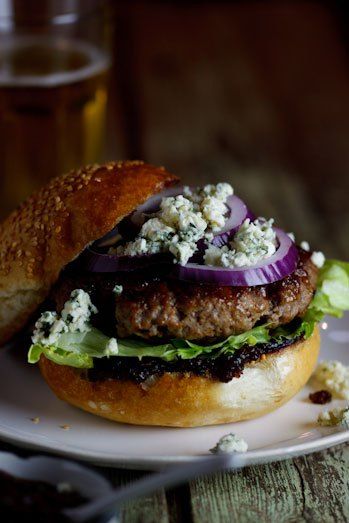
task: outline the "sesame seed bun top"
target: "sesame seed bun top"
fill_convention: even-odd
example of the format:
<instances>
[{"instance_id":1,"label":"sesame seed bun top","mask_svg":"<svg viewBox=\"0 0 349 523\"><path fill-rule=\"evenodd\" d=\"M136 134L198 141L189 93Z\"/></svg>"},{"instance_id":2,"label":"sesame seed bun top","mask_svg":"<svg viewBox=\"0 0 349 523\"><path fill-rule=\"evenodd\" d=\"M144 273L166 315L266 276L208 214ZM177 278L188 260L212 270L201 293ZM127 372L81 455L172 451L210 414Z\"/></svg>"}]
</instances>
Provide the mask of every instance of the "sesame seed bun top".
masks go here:
<instances>
[{"instance_id":1,"label":"sesame seed bun top","mask_svg":"<svg viewBox=\"0 0 349 523\"><path fill-rule=\"evenodd\" d=\"M170 174L162 167L155 167L139 161L125 161L85 167L56 178L31 196L4 221L0 225L0 343L4 343L15 333L23 327L33 313L46 297L62 269L71 261L90 243L106 234L124 217L154 194L177 182L178 178Z\"/></svg>"}]
</instances>

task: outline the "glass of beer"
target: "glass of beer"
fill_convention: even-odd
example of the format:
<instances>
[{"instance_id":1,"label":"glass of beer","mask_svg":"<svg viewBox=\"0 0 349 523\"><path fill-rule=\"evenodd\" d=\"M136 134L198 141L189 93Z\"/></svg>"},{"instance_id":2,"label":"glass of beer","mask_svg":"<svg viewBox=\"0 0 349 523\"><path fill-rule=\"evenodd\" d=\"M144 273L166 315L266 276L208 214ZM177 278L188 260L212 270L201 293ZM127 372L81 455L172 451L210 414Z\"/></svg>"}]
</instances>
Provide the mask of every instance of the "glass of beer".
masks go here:
<instances>
[{"instance_id":1,"label":"glass of beer","mask_svg":"<svg viewBox=\"0 0 349 523\"><path fill-rule=\"evenodd\" d=\"M108 71L110 67L108 2L99 0L0 0L0 218L4 217L35 189L45 183L49 178L85 164L97 162L102 159L105 135Z\"/></svg>"}]
</instances>

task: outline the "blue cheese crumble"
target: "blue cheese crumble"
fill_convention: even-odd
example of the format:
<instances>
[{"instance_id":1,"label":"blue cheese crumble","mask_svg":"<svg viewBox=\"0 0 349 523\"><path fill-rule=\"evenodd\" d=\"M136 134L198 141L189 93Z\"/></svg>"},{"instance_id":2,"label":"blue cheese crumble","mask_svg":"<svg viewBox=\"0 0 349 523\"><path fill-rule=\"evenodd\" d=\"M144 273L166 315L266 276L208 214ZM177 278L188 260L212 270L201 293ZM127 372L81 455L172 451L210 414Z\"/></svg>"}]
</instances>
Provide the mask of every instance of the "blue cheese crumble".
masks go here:
<instances>
[{"instance_id":1,"label":"blue cheese crumble","mask_svg":"<svg viewBox=\"0 0 349 523\"><path fill-rule=\"evenodd\" d=\"M224 225L227 217L228 209L226 202L227 198L234 193L230 184L221 183L216 185L210 185L194 190L186 186L182 195L163 198L160 205L160 210L143 224L137 238L123 246L118 246L115 252L119 255L133 256L166 252L172 253L178 263L185 265L197 250L197 242L202 239L211 240L214 232L218 232Z\"/></svg>"},{"instance_id":2,"label":"blue cheese crumble","mask_svg":"<svg viewBox=\"0 0 349 523\"><path fill-rule=\"evenodd\" d=\"M267 220L264 218L259 218L254 221L247 219L242 224L232 240L229 244L222 247L217 247L211 244L206 251L204 259L207 265L229 268L239 267L252 266L270 257L276 252L277 244L276 232L273 228L273 219Z\"/></svg>"},{"instance_id":3,"label":"blue cheese crumble","mask_svg":"<svg viewBox=\"0 0 349 523\"><path fill-rule=\"evenodd\" d=\"M215 447L209 450L212 454L226 454L238 452L246 452L248 448L247 442L242 438L233 433L229 433L220 438Z\"/></svg>"},{"instance_id":4,"label":"blue cheese crumble","mask_svg":"<svg viewBox=\"0 0 349 523\"><path fill-rule=\"evenodd\" d=\"M344 365L340 362L335 360L331 361L326 361L326 360L319 363L313 375L316 381L323 385L334 395L339 398L349 400L349 367Z\"/></svg>"},{"instance_id":5,"label":"blue cheese crumble","mask_svg":"<svg viewBox=\"0 0 349 523\"><path fill-rule=\"evenodd\" d=\"M325 262L325 257L323 253L319 251L314 251L311 256L311 260L316 267L321 268L322 268Z\"/></svg>"},{"instance_id":6,"label":"blue cheese crumble","mask_svg":"<svg viewBox=\"0 0 349 523\"><path fill-rule=\"evenodd\" d=\"M113 289L113 293L118 296L122 294L123 290L123 286L121 285L115 285Z\"/></svg>"},{"instance_id":7,"label":"blue cheese crumble","mask_svg":"<svg viewBox=\"0 0 349 523\"><path fill-rule=\"evenodd\" d=\"M207 196L211 196L215 198L224 202L226 201L228 197L234 194L233 187L228 183L222 182L215 185L213 184L207 184L205 187L193 189L188 186L185 186L183 192L184 196L193 202L198 203Z\"/></svg>"},{"instance_id":8,"label":"blue cheese crumble","mask_svg":"<svg viewBox=\"0 0 349 523\"><path fill-rule=\"evenodd\" d=\"M325 258L324 254L320 251L313 251L310 258L312 262L316 267L321 268L322 268L325 262ZM308 241L301 241L300 246L304 251L310 252L310 245Z\"/></svg>"},{"instance_id":9,"label":"blue cheese crumble","mask_svg":"<svg viewBox=\"0 0 349 523\"><path fill-rule=\"evenodd\" d=\"M342 426L349 429L349 407L347 407L342 409L338 408L321 412L318 417L318 424L322 426Z\"/></svg>"},{"instance_id":10,"label":"blue cheese crumble","mask_svg":"<svg viewBox=\"0 0 349 523\"><path fill-rule=\"evenodd\" d=\"M308 242L307 241L303 241L300 243L300 247L304 250L308 252L310 251L310 246Z\"/></svg>"},{"instance_id":11,"label":"blue cheese crumble","mask_svg":"<svg viewBox=\"0 0 349 523\"><path fill-rule=\"evenodd\" d=\"M62 334L69 332L86 332L90 330L89 322L91 315L98 313L97 309L92 303L89 294L81 289L76 289L72 291L69 301L66 301L60 316L55 312L47 311L41 314L41 315L35 324L35 328L32 337L33 344L39 344L47 346L54 345Z\"/></svg>"},{"instance_id":12,"label":"blue cheese crumble","mask_svg":"<svg viewBox=\"0 0 349 523\"><path fill-rule=\"evenodd\" d=\"M56 312L47 311L43 312L35 324L35 328L32 337L32 342L35 344L40 344L48 346L52 345L56 342L60 335L68 331L68 325L60 318Z\"/></svg>"},{"instance_id":13,"label":"blue cheese crumble","mask_svg":"<svg viewBox=\"0 0 349 523\"><path fill-rule=\"evenodd\" d=\"M76 289L71 292L70 299L64 303L64 307L61 313L61 317L68 327L68 332L85 332L90 319L91 313L95 314L98 312L96 307L92 303L89 294L81 289Z\"/></svg>"},{"instance_id":14,"label":"blue cheese crumble","mask_svg":"<svg viewBox=\"0 0 349 523\"><path fill-rule=\"evenodd\" d=\"M119 352L117 339L115 338L110 338L106 346L106 349L104 355L107 356L113 356L118 355Z\"/></svg>"},{"instance_id":15,"label":"blue cheese crumble","mask_svg":"<svg viewBox=\"0 0 349 523\"><path fill-rule=\"evenodd\" d=\"M322 268L325 262L325 258L324 254L320 251L313 251L311 255L311 260L314 265L319 268ZM310 252L310 245L308 241L304 240L300 242L300 247L305 251ZM293 242L295 242L295 236L294 234L290 232L291 233L287 233Z\"/></svg>"}]
</instances>

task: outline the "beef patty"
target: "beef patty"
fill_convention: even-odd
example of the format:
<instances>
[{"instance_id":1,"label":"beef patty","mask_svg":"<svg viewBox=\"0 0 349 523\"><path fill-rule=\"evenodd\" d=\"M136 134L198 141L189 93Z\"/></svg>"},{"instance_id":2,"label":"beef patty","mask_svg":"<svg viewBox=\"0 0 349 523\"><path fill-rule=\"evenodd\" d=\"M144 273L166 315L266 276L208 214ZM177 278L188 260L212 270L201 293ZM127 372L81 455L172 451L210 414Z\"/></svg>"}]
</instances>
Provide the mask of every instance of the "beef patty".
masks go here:
<instances>
[{"instance_id":1,"label":"beef patty","mask_svg":"<svg viewBox=\"0 0 349 523\"><path fill-rule=\"evenodd\" d=\"M309 253L300 250L299 262L296 270L283 280L268 285L249 287L228 287L204 284L197 284L167 279L155 282L146 282L140 286L126 287L116 302L116 317L118 336L127 337L135 334L144 338L182 338L191 340L220 338L244 332L261 323L270 323L272 327L288 323L296 317L304 314L313 296L317 278L317 269L311 261Z\"/></svg>"},{"instance_id":2,"label":"beef patty","mask_svg":"<svg viewBox=\"0 0 349 523\"><path fill-rule=\"evenodd\" d=\"M165 268L156 268L157 274L144 275L131 273L106 274L82 273L75 270L74 265L68 270L62 273L51 294L58 312L62 309L72 290L79 287L90 293L93 302L100 312L93 319L94 324L107 334L122 337L136 335L148 339L157 339L182 338L194 340L210 340L240 333L250 329L257 324L268 322L274 327L288 323L298 316L302 316L310 303L316 287L317 269L310 259L310 254L299 248L299 262L295 271L283 280L267 285L251 287L231 287L183 282L168 277ZM123 291L119 297L112 292L116 284L123 284Z\"/></svg>"}]
</instances>

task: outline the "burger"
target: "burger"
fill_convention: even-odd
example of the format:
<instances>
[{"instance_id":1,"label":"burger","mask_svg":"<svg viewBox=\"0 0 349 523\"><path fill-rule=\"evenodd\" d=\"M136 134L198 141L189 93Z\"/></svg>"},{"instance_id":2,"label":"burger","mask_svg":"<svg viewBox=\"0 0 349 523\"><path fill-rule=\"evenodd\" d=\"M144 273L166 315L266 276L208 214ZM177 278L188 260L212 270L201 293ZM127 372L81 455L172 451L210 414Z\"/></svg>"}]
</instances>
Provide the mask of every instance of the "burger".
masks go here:
<instances>
[{"instance_id":1,"label":"burger","mask_svg":"<svg viewBox=\"0 0 349 523\"><path fill-rule=\"evenodd\" d=\"M299 391L312 373L318 356L320 340L317 324L325 314L340 316L349 305L349 263L325 259L321 252L311 252L307 242L296 245L294 237L275 226L273 220L255 216L229 183L210 184L202 187L181 186L178 178L165 170L139 161L127 161L86 167L57 178L34 194L0 225L0 341L5 342L26 325L32 325L28 362L39 366L44 379L59 399L99 416L129 424L187 427L234 422L259 416L280 407Z\"/></svg>"}]
</instances>

